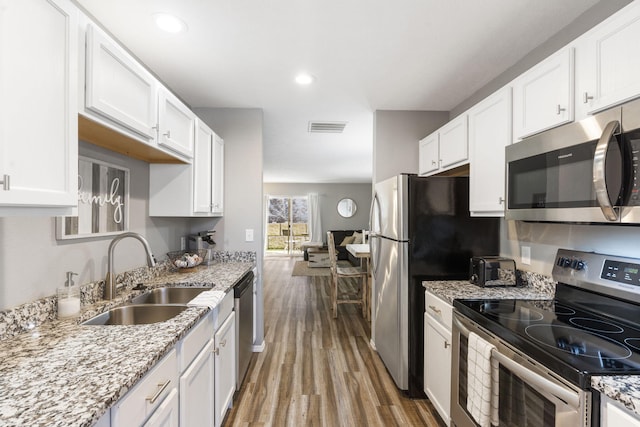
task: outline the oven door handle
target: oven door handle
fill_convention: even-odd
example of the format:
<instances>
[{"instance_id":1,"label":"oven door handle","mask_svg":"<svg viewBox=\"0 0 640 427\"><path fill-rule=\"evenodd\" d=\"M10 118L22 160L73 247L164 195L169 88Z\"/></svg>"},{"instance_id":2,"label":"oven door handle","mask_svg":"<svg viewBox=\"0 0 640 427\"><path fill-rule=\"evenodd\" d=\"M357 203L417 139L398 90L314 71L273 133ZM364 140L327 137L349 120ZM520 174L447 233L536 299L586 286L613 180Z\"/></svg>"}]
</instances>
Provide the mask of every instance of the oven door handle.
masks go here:
<instances>
[{"instance_id":1,"label":"oven door handle","mask_svg":"<svg viewBox=\"0 0 640 427\"><path fill-rule=\"evenodd\" d=\"M573 408L579 409L580 403L579 394L563 387L526 368L494 349L492 352L492 358L496 359L501 364L510 371L529 384L555 396L565 402ZM454 327L458 329L462 335L469 336L470 332L454 314L453 321Z\"/></svg>"},{"instance_id":2,"label":"oven door handle","mask_svg":"<svg viewBox=\"0 0 640 427\"><path fill-rule=\"evenodd\" d=\"M596 195L596 200L606 219L610 221L618 221L619 215L615 208L611 204L609 197L606 180L606 171L605 167L608 148L610 142L614 135L620 127L619 121L615 120L607 124L596 146L593 162L593 182Z\"/></svg>"}]
</instances>

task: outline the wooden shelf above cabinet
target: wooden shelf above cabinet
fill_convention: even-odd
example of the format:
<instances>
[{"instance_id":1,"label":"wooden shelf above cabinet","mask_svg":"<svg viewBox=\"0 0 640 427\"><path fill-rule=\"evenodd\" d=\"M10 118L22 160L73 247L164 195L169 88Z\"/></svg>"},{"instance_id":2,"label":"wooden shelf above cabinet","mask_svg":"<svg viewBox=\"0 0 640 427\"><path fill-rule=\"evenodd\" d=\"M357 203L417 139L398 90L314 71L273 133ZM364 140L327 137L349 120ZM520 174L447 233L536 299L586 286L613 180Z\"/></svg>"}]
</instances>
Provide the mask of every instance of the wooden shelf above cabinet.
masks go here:
<instances>
[{"instance_id":1,"label":"wooden shelf above cabinet","mask_svg":"<svg viewBox=\"0 0 640 427\"><path fill-rule=\"evenodd\" d=\"M100 124L80 114L78 116L78 133L79 139L90 143L125 155L133 158L151 163L163 163L184 164L188 162L172 156L163 151L132 138Z\"/></svg>"}]
</instances>

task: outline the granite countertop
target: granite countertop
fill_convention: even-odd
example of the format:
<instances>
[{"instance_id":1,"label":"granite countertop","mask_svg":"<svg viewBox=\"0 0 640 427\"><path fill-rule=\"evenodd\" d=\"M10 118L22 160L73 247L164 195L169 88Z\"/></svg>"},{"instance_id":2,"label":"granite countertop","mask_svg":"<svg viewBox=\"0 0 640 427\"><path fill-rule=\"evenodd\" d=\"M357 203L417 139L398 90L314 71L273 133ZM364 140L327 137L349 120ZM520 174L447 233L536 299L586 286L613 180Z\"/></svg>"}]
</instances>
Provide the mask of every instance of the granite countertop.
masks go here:
<instances>
[{"instance_id":1,"label":"granite countertop","mask_svg":"<svg viewBox=\"0 0 640 427\"><path fill-rule=\"evenodd\" d=\"M135 290L118 297L115 302L100 302L85 308L78 319L52 321L34 328L30 331L0 342L0 426L44 425L53 426L91 426L165 355L210 309L203 307L191 307L169 321L153 324L129 326L85 326L77 323L141 293ZM252 262L222 262L200 267L191 273L171 272L143 283L152 288L162 285L177 286L206 286L216 290L229 291L237 280L254 267Z\"/></svg>"},{"instance_id":2,"label":"granite countertop","mask_svg":"<svg viewBox=\"0 0 640 427\"><path fill-rule=\"evenodd\" d=\"M591 382L592 388L607 396L612 399L621 403L629 410L640 416L640 376L628 375L630 376L614 376L592 377Z\"/></svg>"},{"instance_id":3,"label":"granite countertop","mask_svg":"<svg viewBox=\"0 0 640 427\"><path fill-rule=\"evenodd\" d=\"M553 293L533 286L515 287L504 287L484 288L471 284L467 281L460 281L424 281L423 286L427 290L451 304L453 304L453 299L508 299L512 298L527 299L540 299L547 300L553 298Z\"/></svg>"}]
</instances>

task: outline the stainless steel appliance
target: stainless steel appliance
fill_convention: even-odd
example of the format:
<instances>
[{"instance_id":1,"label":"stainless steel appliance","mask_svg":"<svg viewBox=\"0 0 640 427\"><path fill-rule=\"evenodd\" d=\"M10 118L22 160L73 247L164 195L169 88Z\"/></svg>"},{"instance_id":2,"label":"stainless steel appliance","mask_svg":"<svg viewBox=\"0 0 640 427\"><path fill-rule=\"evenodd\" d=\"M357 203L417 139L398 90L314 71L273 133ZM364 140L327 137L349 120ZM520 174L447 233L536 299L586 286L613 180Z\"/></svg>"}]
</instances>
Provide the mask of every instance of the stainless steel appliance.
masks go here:
<instances>
[{"instance_id":1,"label":"stainless steel appliance","mask_svg":"<svg viewBox=\"0 0 640 427\"><path fill-rule=\"evenodd\" d=\"M481 257L472 257L470 260L470 283L482 287L516 286L516 276L515 261L512 259L494 256L490 257L483 256Z\"/></svg>"},{"instance_id":2,"label":"stainless steel appliance","mask_svg":"<svg viewBox=\"0 0 640 427\"><path fill-rule=\"evenodd\" d=\"M252 353L253 339L253 303L254 273L249 271L234 287L234 307L236 315L235 331L237 347L236 358L236 389L239 390L241 386L247 371Z\"/></svg>"},{"instance_id":3,"label":"stainless steel appliance","mask_svg":"<svg viewBox=\"0 0 640 427\"><path fill-rule=\"evenodd\" d=\"M591 389L591 377L603 375L640 375L640 264L640 260L559 249L552 277L559 282L553 300L455 300L452 339L452 370L451 421L456 427L478 426L467 410L467 358L470 333L475 333L496 347L490 356L498 362L498 396L491 401L497 403L500 425L535 426L586 426L599 425L599 393Z\"/></svg>"},{"instance_id":4,"label":"stainless steel appliance","mask_svg":"<svg viewBox=\"0 0 640 427\"><path fill-rule=\"evenodd\" d=\"M558 222L615 223L640 223L640 199L638 191L638 154L640 150L640 99L592 116L582 121L559 127L529 138L506 148L506 162L507 200L505 214L506 219Z\"/></svg>"},{"instance_id":5,"label":"stainless steel appliance","mask_svg":"<svg viewBox=\"0 0 640 427\"><path fill-rule=\"evenodd\" d=\"M410 396L423 397L424 344L424 295L423 280L468 280L467 266L470 257L481 254L499 253L499 222L497 218L472 218L469 214L469 181L467 177L418 177L414 175L402 174L376 184L371 210L370 239L373 279L372 318L372 338L373 344L398 387Z\"/></svg>"}]
</instances>

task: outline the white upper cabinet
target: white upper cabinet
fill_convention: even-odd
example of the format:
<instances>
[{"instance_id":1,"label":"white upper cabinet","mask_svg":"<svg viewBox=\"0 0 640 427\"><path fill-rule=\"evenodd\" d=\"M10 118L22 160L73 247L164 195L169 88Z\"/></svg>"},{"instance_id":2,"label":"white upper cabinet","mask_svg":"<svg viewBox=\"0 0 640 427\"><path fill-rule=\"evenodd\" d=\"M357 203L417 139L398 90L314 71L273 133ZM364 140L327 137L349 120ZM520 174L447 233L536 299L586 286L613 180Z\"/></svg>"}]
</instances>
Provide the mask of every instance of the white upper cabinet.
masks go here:
<instances>
[{"instance_id":1,"label":"white upper cabinet","mask_svg":"<svg viewBox=\"0 0 640 427\"><path fill-rule=\"evenodd\" d=\"M468 139L467 114L462 114L448 123L439 130L439 142L440 164L440 169L448 169L468 162Z\"/></svg>"},{"instance_id":2,"label":"white upper cabinet","mask_svg":"<svg viewBox=\"0 0 640 427\"><path fill-rule=\"evenodd\" d=\"M194 204L193 209L195 213L202 213L207 214L211 212L212 206L213 183L212 178L212 162L214 150L213 143L215 133L202 121L197 119L196 124L195 151L195 157L193 162L194 178Z\"/></svg>"},{"instance_id":3,"label":"white upper cabinet","mask_svg":"<svg viewBox=\"0 0 640 427\"><path fill-rule=\"evenodd\" d=\"M469 121L470 179L470 207L471 215L478 216L504 216L505 186L505 147L512 142L511 115L512 110L511 99L511 87L505 87L470 109L468 113Z\"/></svg>"},{"instance_id":4,"label":"white upper cabinet","mask_svg":"<svg viewBox=\"0 0 640 427\"><path fill-rule=\"evenodd\" d=\"M69 215L77 204L78 146L77 94L78 10L69 0L0 0L0 215L24 214Z\"/></svg>"},{"instance_id":5,"label":"white upper cabinet","mask_svg":"<svg viewBox=\"0 0 640 427\"><path fill-rule=\"evenodd\" d=\"M457 117L445 125L437 131L420 140L419 145L419 175L426 176L445 171L468 163L468 140L467 117L466 113Z\"/></svg>"},{"instance_id":6,"label":"white upper cabinet","mask_svg":"<svg viewBox=\"0 0 640 427\"><path fill-rule=\"evenodd\" d=\"M585 35L579 39L576 49L576 110L578 118L583 118L590 114L621 103L627 100L640 96L640 2L633 2Z\"/></svg>"},{"instance_id":7,"label":"white upper cabinet","mask_svg":"<svg viewBox=\"0 0 640 427\"><path fill-rule=\"evenodd\" d=\"M514 140L518 140L536 133L573 121L574 116L573 105L573 47L567 47L557 52L532 68L514 80L513 85L513 122Z\"/></svg>"},{"instance_id":8,"label":"white upper cabinet","mask_svg":"<svg viewBox=\"0 0 640 427\"><path fill-rule=\"evenodd\" d=\"M223 201L224 197L224 140L214 133L214 146L212 162L212 204L211 213L220 216L222 216L224 209L224 205Z\"/></svg>"},{"instance_id":9,"label":"white upper cabinet","mask_svg":"<svg viewBox=\"0 0 640 427\"><path fill-rule=\"evenodd\" d=\"M86 34L86 44L85 107L90 111L113 121L149 141L155 141L157 133L157 81L148 71L123 49L92 24L88 24Z\"/></svg>"},{"instance_id":10,"label":"white upper cabinet","mask_svg":"<svg viewBox=\"0 0 640 427\"><path fill-rule=\"evenodd\" d=\"M195 122L196 116L190 109L168 90L160 85L158 96L158 114L159 132L158 143L189 158L193 158Z\"/></svg>"},{"instance_id":11,"label":"white upper cabinet","mask_svg":"<svg viewBox=\"0 0 640 427\"><path fill-rule=\"evenodd\" d=\"M211 130L203 121L196 119L195 128L194 156L192 164L181 165L163 164L150 164L150 195L149 216L199 217L223 216L224 160L224 141Z\"/></svg>"},{"instance_id":12,"label":"white upper cabinet","mask_svg":"<svg viewBox=\"0 0 640 427\"><path fill-rule=\"evenodd\" d=\"M435 132L419 141L419 175L427 175L439 169L439 159L438 132Z\"/></svg>"}]
</instances>

